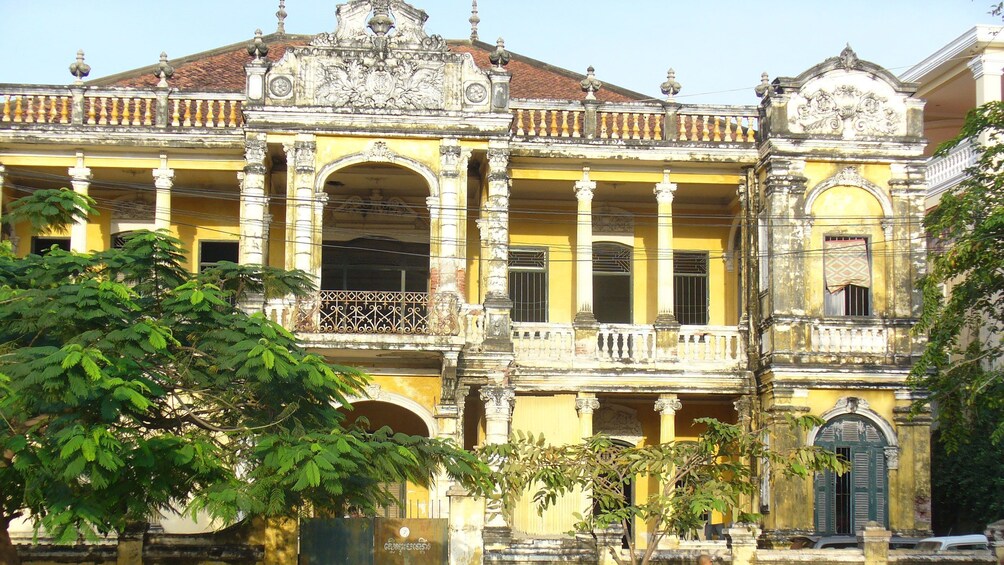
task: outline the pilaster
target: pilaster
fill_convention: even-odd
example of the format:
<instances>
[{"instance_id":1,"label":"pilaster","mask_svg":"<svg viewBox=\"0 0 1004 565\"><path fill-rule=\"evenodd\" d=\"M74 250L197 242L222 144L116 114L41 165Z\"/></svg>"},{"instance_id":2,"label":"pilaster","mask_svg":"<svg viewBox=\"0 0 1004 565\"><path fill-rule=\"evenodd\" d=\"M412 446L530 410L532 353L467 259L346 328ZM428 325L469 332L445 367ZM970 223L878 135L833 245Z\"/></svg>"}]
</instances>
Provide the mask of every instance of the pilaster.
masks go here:
<instances>
[{"instance_id":1,"label":"pilaster","mask_svg":"<svg viewBox=\"0 0 1004 565\"><path fill-rule=\"evenodd\" d=\"M4 206L4 199L6 195L5 187L6 179L6 169L4 165L0 164L0 218L4 217L3 216ZM0 239L2 239L2 231L0 231Z\"/></svg>"},{"instance_id":2,"label":"pilaster","mask_svg":"<svg viewBox=\"0 0 1004 565\"><path fill-rule=\"evenodd\" d=\"M91 169L85 166L84 155L81 151L76 153L76 165L68 169L68 173L71 179L71 185L74 191L82 196L88 196L89 188L92 177ZM78 253L84 253L88 251L87 230L88 222L88 218L76 218L71 228L71 240L70 245L71 251Z\"/></svg>"},{"instance_id":3,"label":"pilaster","mask_svg":"<svg viewBox=\"0 0 1004 565\"><path fill-rule=\"evenodd\" d=\"M486 292L484 304L486 318L485 339L485 348L493 351L512 352L511 332L511 303L508 290L509 218L509 176L507 171L509 160L509 148L506 142L490 142L488 152L488 195L482 210L482 217L478 222L485 251L487 265Z\"/></svg>"},{"instance_id":4,"label":"pilaster","mask_svg":"<svg viewBox=\"0 0 1004 565\"><path fill-rule=\"evenodd\" d=\"M313 270L314 222L314 210L315 204L314 183L316 143L312 134L297 134L293 145L294 155L291 169L293 178L293 197L291 203L293 211L293 241L292 267L319 276Z\"/></svg>"}]
</instances>

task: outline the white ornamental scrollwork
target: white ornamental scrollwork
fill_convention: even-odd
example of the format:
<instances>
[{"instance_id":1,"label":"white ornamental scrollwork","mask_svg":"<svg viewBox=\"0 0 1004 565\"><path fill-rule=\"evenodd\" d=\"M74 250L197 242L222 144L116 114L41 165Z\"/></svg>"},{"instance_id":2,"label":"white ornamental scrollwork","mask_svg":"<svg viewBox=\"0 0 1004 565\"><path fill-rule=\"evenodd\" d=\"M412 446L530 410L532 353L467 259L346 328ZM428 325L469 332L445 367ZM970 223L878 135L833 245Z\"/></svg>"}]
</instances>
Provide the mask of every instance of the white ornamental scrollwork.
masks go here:
<instances>
[{"instance_id":1,"label":"white ornamental scrollwork","mask_svg":"<svg viewBox=\"0 0 1004 565\"><path fill-rule=\"evenodd\" d=\"M841 85L831 91L821 90L805 96L806 102L797 109L796 116L791 120L803 128L806 133L839 134L846 136L856 133L867 135L895 135L900 118L899 113L888 106L888 99L871 92L865 92L852 85Z\"/></svg>"},{"instance_id":2,"label":"white ornamental scrollwork","mask_svg":"<svg viewBox=\"0 0 1004 565\"><path fill-rule=\"evenodd\" d=\"M443 91L445 76L445 64L432 62L419 65L404 60L395 66L385 65L368 66L364 61L346 61L336 61L319 69L316 93L316 102L337 107L349 106L363 108L393 108L426 110L444 108Z\"/></svg>"}]
</instances>

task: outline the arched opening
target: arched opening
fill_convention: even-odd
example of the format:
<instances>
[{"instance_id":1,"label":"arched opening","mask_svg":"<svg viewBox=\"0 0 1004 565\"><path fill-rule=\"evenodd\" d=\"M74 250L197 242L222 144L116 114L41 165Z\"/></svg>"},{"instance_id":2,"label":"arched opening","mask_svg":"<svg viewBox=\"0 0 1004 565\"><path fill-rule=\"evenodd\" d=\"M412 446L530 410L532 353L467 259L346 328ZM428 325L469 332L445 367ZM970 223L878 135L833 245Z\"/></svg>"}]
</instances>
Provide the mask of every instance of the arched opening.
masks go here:
<instances>
[{"instance_id":1,"label":"arched opening","mask_svg":"<svg viewBox=\"0 0 1004 565\"><path fill-rule=\"evenodd\" d=\"M344 411L347 424L358 423L371 432L386 426L395 432L426 437L430 437L430 431L428 426L419 415L404 407L381 401L359 400L354 402L352 411ZM376 517L397 519L427 517L438 514L441 509L433 508L433 501L427 489L403 481L398 483L382 485L398 500L376 509Z\"/></svg>"},{"instance_id":2,"label":"arched opening","mask_svg":"<svg viewBox=\"0 0 1004 565\"><path fill-rule=\"evenodd\" d=\"M633 248L619 243L602 242L593 244L593 300L594 316L599 323L632 324L632 262Z\"/></svg>"},{"instance_id":3,"label":"arched opening","mask_svg":"<svg viewBox=\"0 0 1004 565\"><path fill-rule=\"evenodd\" d=\"M815 438L815 445L835 452L851 464L850 471L840 475L830 471L816 473L814 480L815 514L814 519L816 531L823 534L853 535L871 520L888 527L888 479L884 448L888 445L882 432L875 423L859 415L849 414L836 417L820 428Z\"/></svg>"},{"instance_id":4,"label":"arched opening","mask_svg":"<svg viewBox=\"0 0 1004 565\"><path fill-rule=\"evenodd\" d=\"M428 296L430 289L430 258L435 250L430 233L430 223L426 200L430 192L425 178L408 169L389 163L362 163L336 170L324 182L324 191L329 196L323 222L323 243L321 273L321 330L342 333L425 333L428 323Z\"/></svg>"}]
</instances>

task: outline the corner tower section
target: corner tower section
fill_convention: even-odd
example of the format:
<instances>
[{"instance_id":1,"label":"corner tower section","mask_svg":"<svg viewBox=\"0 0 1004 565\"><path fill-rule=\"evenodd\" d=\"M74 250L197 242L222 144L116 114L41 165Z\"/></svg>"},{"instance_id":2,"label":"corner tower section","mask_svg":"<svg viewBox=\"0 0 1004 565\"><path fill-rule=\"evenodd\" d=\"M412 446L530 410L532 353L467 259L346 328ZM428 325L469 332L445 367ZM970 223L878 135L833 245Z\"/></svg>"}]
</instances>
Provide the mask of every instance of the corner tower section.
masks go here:
<instances>
[{"instance_id":1,"label":"corner tower section","mask_svg":"<svg viewBox=\"0 0 1004 565\"><path fill-rule=\"evenodd\" d=\"M761 90L759 162L748 198L757 260L749 263L748 280L758 283L751 307L753 327L751 359L756 375L762 414L773 444L781 447L810 442L836 450L852 462L849 474L820 474L808 480L777 478L765 482L760 503L770 537L780 540L797 533L854 534L870 521L877 521L897 533L919 535L930 531L930 492L928 470L929 417L909 417L909 406L915 394L905 383L914 359L922 352L923 341L910 333L921 311L921 297L915 287L925 268L925 240L922 227L925 188L922 123L923 101L914 97L915 85L903 83L885 69L861 59L850 48L793 78L779 78ZM786 414L811 413L825 418L823 427L806 435L786 424Z\"/></svg>"}]
</instances>

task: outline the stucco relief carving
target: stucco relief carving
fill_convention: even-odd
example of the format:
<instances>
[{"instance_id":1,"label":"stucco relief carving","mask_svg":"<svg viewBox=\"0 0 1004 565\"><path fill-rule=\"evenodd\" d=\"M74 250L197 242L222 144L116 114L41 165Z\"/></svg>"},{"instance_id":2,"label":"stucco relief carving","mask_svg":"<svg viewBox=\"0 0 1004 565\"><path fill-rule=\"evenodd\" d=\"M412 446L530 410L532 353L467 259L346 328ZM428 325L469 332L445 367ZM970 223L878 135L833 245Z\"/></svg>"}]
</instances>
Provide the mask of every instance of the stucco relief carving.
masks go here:
<instances>
[{"instance_id":1,"label":"stucco relief carving","mask_svg":"<svg viewBox=\"0 0 1004 565\"><path fill-rule=\"evenodd\" d=\"M642 428L635 411L627 407L616 405L605 405L594 413L594 431L631 443L637 444L643 437Z\"/></svg>"},{"instance_id":2,"label":"stucco relief carving","mask_svg":"<svg viewBox=\"0 0 1004 565\"><path fill-rule=\"evenodd\" d=\"M364 108L443 109L443 89L445 74L445 65L441 63L400 61L397 65L369 65L363 61L344 61L336 59L316 69L317 79L316 99L318 103L339 107L346 106Z\"/></svg>"},{"instance_id":3,"label":"stucco relief carving","mask_svg":"<svg viewBox=\"0 0 1004 565\"><path fill-rule=\"evenodd\" d=\"M634 217L630 212L616 208L604 206L600 209L595 211L592 218L593 234L619 235L634 235Z\"/></svg>"},{"instance_id":4,"label":"stucco relief carving","mask_svg":"<svg viewBox=\"0 0 1004 565\"><path fill-rule=\"evenodd\" d=\"M480 398L484 401L486 418L502 418L507 419L511 416L512 405L515 397L514 388L503 386L484 386L479 391Z\"/></svg>"},{"instance_id":5,"label":"stucco relief carving","mask_svg":"<svg viewBox=\"0 0 1004 565\"><path fill-rule=\"evenodd\" d=\"M800 126L807 133L834 134L847 136L852 133L867 135L895 135L902 119L899 112L890 107L889 99L874 92L863 91L855 85L843 84L830 89L821 89L805 96L805 102L797 107L796 114L791 120Z\"/></svg>"}]
</instances>

